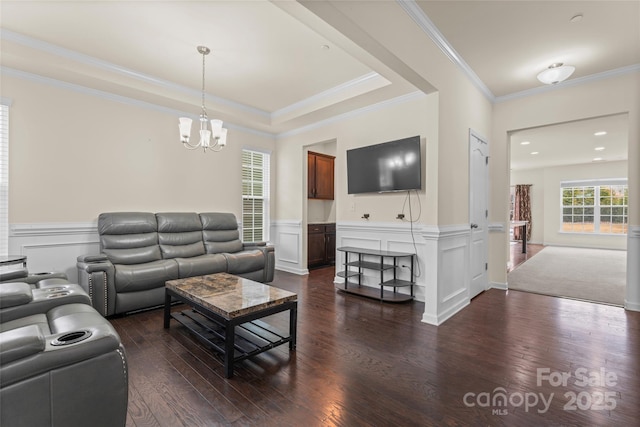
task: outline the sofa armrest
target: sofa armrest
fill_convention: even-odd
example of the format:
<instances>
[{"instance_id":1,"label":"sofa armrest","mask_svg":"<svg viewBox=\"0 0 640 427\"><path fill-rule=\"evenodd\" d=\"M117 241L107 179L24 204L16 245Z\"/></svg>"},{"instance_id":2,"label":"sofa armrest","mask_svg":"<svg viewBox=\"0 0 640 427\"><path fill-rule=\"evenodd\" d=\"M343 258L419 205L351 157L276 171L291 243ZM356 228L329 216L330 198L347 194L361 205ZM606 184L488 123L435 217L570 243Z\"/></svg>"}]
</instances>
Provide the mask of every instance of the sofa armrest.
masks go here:
<instances>
[{"instance_id":1,"label":"sofa armrest","mask_svg":"<svg viewBox=\"0 0 640 427\"><path fill-rule=\"evenodd\" d=\"M263 252L265 261L264 270L264 275L261 281L264 283L268 283L272 282L274 277L275 263L275 250L274 246L267 244L267 242L244 242L243 245L243 249L248 250L259 250Z\"/></svg>"},{"instance_id":2,"label":"sofa armrest","mask_svg":"<svg viewBox=\"0 0 640 427\"><path fill-rule=\"evenodd\" d=\"M29 289L28 294L30 298L26 302L26 289L21 298L25 301L21 304L15 304L11 306L5 305L0 309L0 322L7 322L26 317L38 314L43 314L56 307L69 304L80 304L91 305L91 301L88 295L79 285L67 283L49 287L32 289L28 284L24 283L19 284L9 283L5 283L1 287L12 285L23 285Z\"/></svg>"},{"instance_id":3,"label":"sofa armrest","mask_svg":"<svg viewBox=\"0 0 640 427\"><path fill-rule=\"evenodd\" d=\"M115 287L115 267L103 253L96 255L85 255L77 257L78 283L90 297L92 306L103 316L108 316L115 313L115 300L116 296Z\"/></svg>"},{"instance_id":4,"label":"sofa armrest","mask_svg":"<svg viewBox=\"0 0 640 427\"><path fill-rule=\"evenodd\" d=\"M243 242L243 249L248 249L257 247L262 247L267 246L267 242L261 241L263 242Z\"/></svg>"},{"instance_id":5,"label":"sofa armrest","mask_svg":"<svg viewBox=\"0 0 640 427\"><path fill-rule=\"evenodd\" d=\"M45 342L43 333L38 325L29 325L0 333L0 365L4 365L23 358L42 352L45 348Z\"/></svg>"},{"instance_id":6,"label":"sofa armrest","mask_svg":"<svg viewBox=\"0 0 640 427\"><path fill-rule=\"evenodd\" d=\"M7 271L0 271L0 282L14 282L23 281L28 275L28 271L25 267L20 269Z\"/></svg>"},{"instance_id":7,"label":"sofa armrest","mask_svg":"<svg viewBox=\"0 0 640 427\"><path fill-rule=\"evenodd\" d=\"M8 308L26 304L32 301L33 297L31 288L29 284L22 282L10 282L8 283L4 283L0 288L0 309Z\"/></svg>"}]
</instances>

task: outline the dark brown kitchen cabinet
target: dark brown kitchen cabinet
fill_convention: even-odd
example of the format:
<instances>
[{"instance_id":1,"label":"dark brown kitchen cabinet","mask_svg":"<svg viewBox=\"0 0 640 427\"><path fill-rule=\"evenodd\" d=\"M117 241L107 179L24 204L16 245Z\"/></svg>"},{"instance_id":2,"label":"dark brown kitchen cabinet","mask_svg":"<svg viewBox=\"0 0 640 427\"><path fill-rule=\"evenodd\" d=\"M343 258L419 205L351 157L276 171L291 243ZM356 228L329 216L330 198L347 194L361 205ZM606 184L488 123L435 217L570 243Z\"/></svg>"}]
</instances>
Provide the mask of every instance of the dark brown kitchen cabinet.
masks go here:
<instances>
[{"instance_id":1,"label":"dark brown kitchen cabinet","mask_svg":"<svg viewBox=\"0 0 640 427\"><path fill-rule=\"evenodd\" d=\"M318 267L326 265L331 265L335 263L336 234L335 229L335 224L308 224L308 268Z\"/></svg>"},{"instance_id":2,"label":"dark brown kitchen cabinet","mask_svg":"<svg viewBox=\"0 0 640 427\"><path fill-rule=\"evenodd\" d=\"M334 200L334 161L336 157L320 153L308 152L308 198L313 199L330 200Z\"/></svg>"}]
</instances>

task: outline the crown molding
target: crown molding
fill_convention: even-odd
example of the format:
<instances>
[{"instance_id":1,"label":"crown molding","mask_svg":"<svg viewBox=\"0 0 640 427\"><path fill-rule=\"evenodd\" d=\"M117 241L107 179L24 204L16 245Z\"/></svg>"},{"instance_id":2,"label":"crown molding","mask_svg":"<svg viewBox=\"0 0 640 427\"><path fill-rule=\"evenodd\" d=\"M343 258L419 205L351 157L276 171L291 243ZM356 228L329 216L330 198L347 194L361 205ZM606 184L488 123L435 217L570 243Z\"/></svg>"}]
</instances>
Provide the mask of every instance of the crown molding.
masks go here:
<instances>
[{"instance_id":1,"label":"crown molding","mask_svg":"<svg viewBox=\"0 0 640 427\"><path fill-rule=\"evenodd\" d=\"M61 57L108 72L133 78L139 81L165 89L197 97L202 96L200 91L142 73L87 55L5 29L0 29L0 38L15 43ZM337 97L341 94L347 94L357 91L367 91L366 86L381 80L387 81L382 76L375 72L371 72L357 78L270 113L266 111L217 96L205 94L206 99L213 104L222 105L260 117L272 123L282 116L289 114L295 114L295 110L303 110L311 108L324 100ZM353 96L347 95L344 98L350 98Z\"/></svg>"},{"instance_id":2,"label":"crown molding","mask_svg":"<svg viewBox=\"0 0 640 427\"><path fill-rule=\"evenodd\" d=\"M192 117L194 120L200 117L191 113L128 97L75 84L31 73L6 67L0 65L0 74L23 79L50 86L73 91L87 95L98 97L103 99L141 108L160 112L178 117ZM275 138L274 134L235 124L225 121L225 126L230 129L234 129L266 137Z\"/></svg>"},{"instance_id":3,"label":"crown molding","mask_svg":"<svg viewBox=\"0 0 640 427\"><path fill-rule=\"evenodd\" d=\"M271 115L272 122L277 121L280 117L291 114L295 114L296 111L303 110L307 110L321 103L326 100L330 100L345 94L355 91L367 92L370 90L368 86L377 81L383 81L389 84L389 82L377 73L373 71L362 76L329 89L275 111ZM351 96L345 96L346 99L353 97Z\"/></svg>"},{"instance_id":4,"label":"crown molding","mask_svg":"<svg viewBox=\"0 0 640 427\"><path fill-rule=\"evenodd\" d=\"M502 96L495 98L495 103L499 103L516 99L524 98L534 95L550 92L557 90L594 82L618 76L632 73L640 71L640 64L634 64L632 65L602 72L578 78L566 80L558 84L542 86Z\"/></svg>"},{"instance_id":5,"label":"crown molding","mask_svg":"<svg viewBox=\"0 0 640 427\"><path fill-rule=\"evenodd\" d=\"M61 57L108 72L129 77L148 84L197 97L201 97L201 91L187 87L142 73L87 55L40 40L36 39L5 29L0 29L0 38L12 42L57 56ZM208 94L205 94L206 99L213 103L224 105L241 111L260 116L266 119L270 118L270 114L265 111L220 97Z\"/></svg>"},{"instance_id":6,"label":"crown molding","mask_svg":"<svg viewBox=\"0 0 640 427\"><path fill-rule=\"evenodd\" d=\"M326 126L327 125L358 116L365 113L386 108L393 105L397 105L415 99L428 96L426 94L420 91L416 91L394 98L380 102L344 113L304 126L277 134L278 137L286 137L295 135Z\"/></svg>"},{"instance_id":7,"label":"crown molding","mask_svg":"<svg viewBox=\"0 0 640 427\"><path fill-rule=\"evenodd\" d=\"M469 79L472 83L492 104L496 98L493 94L472 69L449 43L443 35L414 0L395 0L399 5L412 19L418 26L454 64L458 66Z\"/></svg>"}]
</instances>

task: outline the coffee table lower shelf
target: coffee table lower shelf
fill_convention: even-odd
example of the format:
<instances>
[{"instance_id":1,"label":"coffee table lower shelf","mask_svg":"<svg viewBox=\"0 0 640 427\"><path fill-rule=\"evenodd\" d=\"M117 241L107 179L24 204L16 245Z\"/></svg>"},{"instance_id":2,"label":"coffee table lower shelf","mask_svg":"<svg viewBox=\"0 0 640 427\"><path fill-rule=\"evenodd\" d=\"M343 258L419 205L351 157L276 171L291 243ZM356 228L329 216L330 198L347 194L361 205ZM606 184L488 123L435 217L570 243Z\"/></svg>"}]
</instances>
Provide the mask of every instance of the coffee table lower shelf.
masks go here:
<instances>
[{"instance_id":1,"label":"coffee table lower shelf","mask_svg":"<svg viewBox=\"0 0 640 427\"><path fill-rule=\"evenodd\" d=\"M235 326L235 333L233 363L238 362L278 346L292 341L291 336L286 336L280 331L263 321L258 319ZM201 341L223 355L226 353L225 346L226 326L194 310L185 310L181 312L175 312L171 314L173 318L192 332Z\"/></svg>"}]
</instances>

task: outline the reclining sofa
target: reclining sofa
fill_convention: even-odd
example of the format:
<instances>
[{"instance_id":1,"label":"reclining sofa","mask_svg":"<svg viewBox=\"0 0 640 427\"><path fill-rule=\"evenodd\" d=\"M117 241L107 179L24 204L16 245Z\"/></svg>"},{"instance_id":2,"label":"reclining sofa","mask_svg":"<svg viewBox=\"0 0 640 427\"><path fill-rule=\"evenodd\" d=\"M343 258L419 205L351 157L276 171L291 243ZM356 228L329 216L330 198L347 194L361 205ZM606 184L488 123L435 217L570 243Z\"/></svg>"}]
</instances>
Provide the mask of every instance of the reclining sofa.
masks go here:
<instances>
[{"instance_id":1,"label":"reclining sofa","mask_svg":"<svg viewBox=\"0 0 640 427\"><path fill-rule=\"evenodd\" d=\"M125 426L128 398L128 377L126 356L118 334L108 321L91 306L89 297L80 286L70 283L61 275L37 281L37 276L29 275L29 282L5 282L0 285L0 425L7 426Z\"/></svg>"},{"instance_id":2,"label":"reclining sofa","mask_svg":"<svg viewBox=\"0 0 640 427\"><path fill-rule=\"evenodd\" d=\"M273 281L275 264L274 249L263 242L243 243L240 238L236 216L231 213L183 213L112 212L99 214L98 229L100 240L100 254L79 256L77 260L78 277L79 283L90 296L94 307L104 316L126 313L164 304L164 287L167 280L224 272L265 283Z\"/></svg>"}]
</instances>

